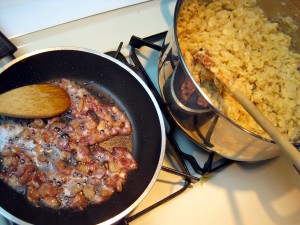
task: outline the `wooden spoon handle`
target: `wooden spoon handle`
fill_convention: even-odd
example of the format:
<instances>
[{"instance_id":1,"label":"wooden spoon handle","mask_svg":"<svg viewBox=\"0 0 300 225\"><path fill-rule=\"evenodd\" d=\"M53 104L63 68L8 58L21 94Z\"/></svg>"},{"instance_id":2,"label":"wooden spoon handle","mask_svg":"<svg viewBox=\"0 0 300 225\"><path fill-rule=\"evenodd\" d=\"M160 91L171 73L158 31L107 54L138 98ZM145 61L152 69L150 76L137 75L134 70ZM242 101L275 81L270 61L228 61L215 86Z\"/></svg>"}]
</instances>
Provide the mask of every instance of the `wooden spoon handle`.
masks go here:
<instances>
[{"instance_id":1,"label":"wooden spoon handle","mask_svg":"<svg viewBox=\"0 0 300 225\"><path fill-rule=\"evenodd\" d=\"M239 89L232 87L230 91L232 95L245 109L256 121L270 136L281 148L284 152L299 169L300 167L300 153L296 147L291 144L286 136L279 132L278 130L263 113L260 112L257 108Z\"/></svg>"}]
</instances>

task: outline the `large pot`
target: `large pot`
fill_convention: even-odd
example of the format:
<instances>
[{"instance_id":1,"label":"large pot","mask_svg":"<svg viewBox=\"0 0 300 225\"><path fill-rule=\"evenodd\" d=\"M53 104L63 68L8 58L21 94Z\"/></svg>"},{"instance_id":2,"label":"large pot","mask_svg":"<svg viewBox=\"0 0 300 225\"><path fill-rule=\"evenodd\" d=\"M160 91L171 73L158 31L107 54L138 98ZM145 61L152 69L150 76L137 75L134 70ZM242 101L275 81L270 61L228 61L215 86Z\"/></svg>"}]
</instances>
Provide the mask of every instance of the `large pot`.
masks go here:
<instances>
[{"instance_id":1,"label":"large pot","mask_svg":"<svg viewBox=\"0 0 300 225\"><path fill-rule=\"evenodd\" d=\"M87 84L89 89L96 98L101 98L100 93L107 95L127 114L133 129L132 142L133 154L138 164L138 169L129 173L122 192L113 194L106 202L96 205L88 205L83 211L68 209L57 210L44 207L36 207L31 204L20 194L14 191L2 181L0 181L0 213L7 218L19 224L41 224L45 225L62 224L84 225L93 224L113 224L122 219L136 207L149 192L156 180L162 165L165 149L165 130L163 118L156 100L147 86L132 70L117 60L105 54L85 49L73 48L52 48L31 53L18 58L5 65L0 71L0 93L21 86L47 82L61 78L65 78Z\"/></svg>"},{"instance_id":2,"label":"large pot","mask_svg":"<svg viewBox=\"0 0 300 225\"><path fill-rule=\"evenodd\" d=\"M175 9L173 25L169 30L163 44L159 60L159 86L164 100L167 104L171 115L182 130L197 144L208 151L212 151L227 158L239 161L258 161L268 159L280 155L280 149L273 141L254 134L240 126L221 112L197 84L189 70L180 50L177 35L177 25L178 13L184 0L179 0L176 5ZM286 5L284 8L281 1L266 0L264 1L258 1L259 6L263 9L266 15L270 18L280 15L285 16L292 15L295 20L300 23L300 2L296 0L285 1ZM194 88L195 92L190 97L188 101L182 101L178 93L185 82L185 89ZM300 53L300 30L299 28L293 37L294 49ZM203 101L200 107L196 100L200 98ZM299 146L299 142L294 144Z\"/></svg>"}]
</instances>

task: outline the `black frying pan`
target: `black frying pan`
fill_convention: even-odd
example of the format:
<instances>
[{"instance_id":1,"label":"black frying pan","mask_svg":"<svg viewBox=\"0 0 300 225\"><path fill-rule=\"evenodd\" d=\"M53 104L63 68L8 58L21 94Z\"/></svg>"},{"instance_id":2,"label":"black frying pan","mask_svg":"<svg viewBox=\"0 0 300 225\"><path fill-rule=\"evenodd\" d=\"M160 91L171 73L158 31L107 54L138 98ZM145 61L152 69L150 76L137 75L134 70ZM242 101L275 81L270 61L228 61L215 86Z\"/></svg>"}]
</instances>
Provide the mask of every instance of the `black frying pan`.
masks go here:
<instances>
[{"instance_id":1,"label":"black frying pan","mask_svg":"<svg viewBox=\"0 0 300 225\"><path fill-rule=\"evenodd\" d=\"M133 210L148 193L155 181L161 168L165 147L165 137L163 120L158 106L149 90L137 76L127 67L123 65L116 60L103 54L89 51L83 49L65 48L57 48L36 52L14 60L6 65L0 75L0 93L4 92L17 87L27 85L47 82L61 78L65 78L80 82L88 83L92 93L102 92L110 96L123 111L125 111L133 127L133 154L138 164L138 169L130 173L121 193L116 193L107 201L99 205L90 205L82 211L68 210L57 210L41 207L38 208L30 204L22 195L18 194L5 184L4 182L0 181L0 212L9 219L19 224L27 224L23 221L33 224L52 225L64 225L68 224L77 225L85 225L102 223L107 224L112 224L126 216L129 212Z\"/></svg>"}]
</instances>

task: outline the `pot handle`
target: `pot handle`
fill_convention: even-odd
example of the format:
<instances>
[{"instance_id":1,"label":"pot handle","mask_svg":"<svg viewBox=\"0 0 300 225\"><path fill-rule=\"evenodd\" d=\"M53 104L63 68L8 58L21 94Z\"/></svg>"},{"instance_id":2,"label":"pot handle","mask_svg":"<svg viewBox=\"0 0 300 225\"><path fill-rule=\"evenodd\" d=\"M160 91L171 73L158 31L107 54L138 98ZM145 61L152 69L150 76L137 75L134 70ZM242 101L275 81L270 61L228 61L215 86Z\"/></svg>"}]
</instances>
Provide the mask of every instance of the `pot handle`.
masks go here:
<instances>
[{"instance_id":1,"label":"pot handle","mask_svg":"<svg viewBox=\"0 0 300 225\"><path fill-rule=\"evenodd\" d=\"M14 52L16 52L17 48L0 30L0 60L8 56L11 57L13 56Z\"/></svg>"}]
</instances>

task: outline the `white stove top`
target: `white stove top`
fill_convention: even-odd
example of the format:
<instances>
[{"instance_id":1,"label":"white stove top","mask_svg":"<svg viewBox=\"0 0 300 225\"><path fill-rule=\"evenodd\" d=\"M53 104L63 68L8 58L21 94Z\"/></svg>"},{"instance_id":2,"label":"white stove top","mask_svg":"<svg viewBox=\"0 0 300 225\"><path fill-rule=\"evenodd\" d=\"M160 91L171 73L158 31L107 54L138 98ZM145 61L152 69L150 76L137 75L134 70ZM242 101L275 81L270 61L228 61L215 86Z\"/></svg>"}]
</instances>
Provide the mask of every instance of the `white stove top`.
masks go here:
<instances>
[{"instance_id":1,"label":"white stove top","mask_svg":"<svg viewBox=\"0 0 300 225\"><path fill-rule=\"evenodd\" d=\"M253 163L234 163L212 175L207 179L202 179L197 183L192 185L182 194L154 210L131 222L132 225L168 224L179 225L185 224L192 225L197 225L201 224L210 225L220 224L225 225L300 225L300 177L293 168L290 162L283 155L274 159L263 162ZM17 56L39 49L57 46L73 46L87 48L103 52L117 49L120 42L124 42L122 53L128 56L128 43L132 35L144 37L167 30L172 25L173 13L176 2L175 0L153 0L128 7L100 14L11 39L19 48ZM180 188L182 184L182 179L161 170L158 180L151 191L140 205L134 210L133 214L152 204ZM153 56L151 61L142 61L153 80L157 84L157 53L153 52L148 49L141 49L146 58ZM178 142L187 152L200 159L203 153L178 130ZM167 156L163 165L171 166ZM195 176L201 177L194 173Z\"/></svg>"},{"instance_id":2,"label":"white stove top","mask_svg":"<svg viewBox=\"0 0 300 225\"><path fill-rule=\"evenodd\" d=\"M144 2L150 0L125 0L121 1L117 0L112 0L108 1L104 0L66 0L62 1L58 0L46 1L40 1L30 0L24 1L13 0L9 1L0 1L0 25L2 32L5 32L7 38L11 38L20 36L51 27L69 22L75 20L84 18L105 12Z\"/></svg>"}]
</instances>

